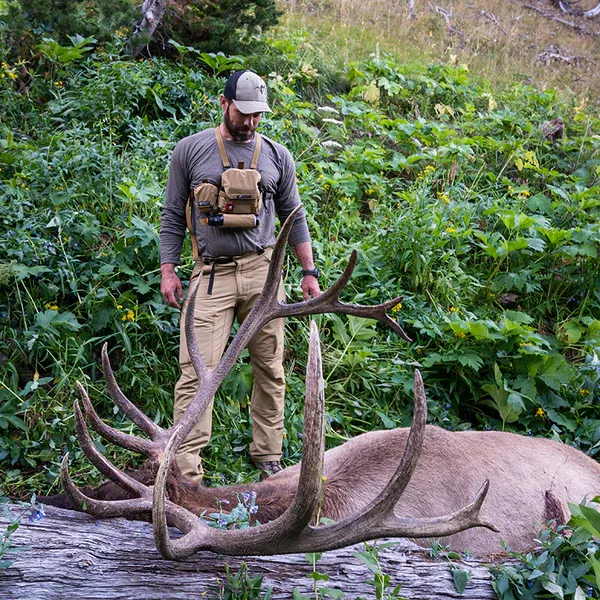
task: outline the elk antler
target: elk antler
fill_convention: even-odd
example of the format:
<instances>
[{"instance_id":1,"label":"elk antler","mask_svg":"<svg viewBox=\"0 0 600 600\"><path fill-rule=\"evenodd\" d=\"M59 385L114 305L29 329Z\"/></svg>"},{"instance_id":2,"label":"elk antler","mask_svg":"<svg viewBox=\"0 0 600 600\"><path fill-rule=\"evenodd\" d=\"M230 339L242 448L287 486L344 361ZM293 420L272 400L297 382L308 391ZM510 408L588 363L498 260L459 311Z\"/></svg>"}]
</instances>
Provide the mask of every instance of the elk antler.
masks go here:
<instances>
[{"instance_id":1,"label":"elk antler","mask_svg":"<svg viewBox=\"0 0 600 600\"><path fill-rule=\"evenodd\" d=\"M157 547L166 558L180 559L202 549L229 554L267 554L325 550L383 536L423 537L449 535L473 526L495 527L479 518L478 514L487 490L487 481L470 505L450 515L429 519L412 519L395 517L393 509L408 483L417 464L425 430L426 402L420 373L415 372L415 415L401 463L385 489L364 510L337 523L323 527L313 527L309 524L316 511L322 490L324 442L324 401L320 346L315 322L311 322L308 363L303 452L298 486L294 501L279 518L261 526L242 530L226 531L211 528L190 511L166 499L167 476L177 450L209 403L241 352L255 333L270 320L291 315L298 316L328 312L342 313L376 319L389 326L404 339L409 340L399 324L387 315L387 311L400 302L401 297L375 306L362 306L340 302L339 297L350 277L356 263L356 252L352 253L348 266L335 284L318 298L291 304L280 303L277 298L279 276L283 263L285 246L297 209L287 219L277 240L263 292L241 326L218 365L213 369L208 369L201 357L193 330L193 309L200 280L190 292L185 311L185 324L189 354L199 378L198 389L183 418L176 426L164 431L151 421L124 396L114 379L105 344L103 351L103 364L110 394L115 402L151 439L147 440L120 432L103 423L93 409L84 388L79 384L85 416L95 430L108 440L130 449L146 453L160 463L154 486L146 486L119 470L97 451L91 439L78 403L74 407L78 437L82 448L92 463L111 480L138 497L130 500L111 502L87 498L70 480L66 456L61 467L61 480L66 493L76 506L100 516L136 516L152 514ZM174 540L169 537L167 523L177 526L184 536Z\"/></svg>"},{"instance_id":2,"label":"elk antler","mask_svg":"<svg viewBox=\"0 0 600 600\"><path fill-rule=\"evenodd\" d=\"M171 521L170 509L165 505L161 490L164 486L170 458L174 456L173 445L169 444L155 484L153 519L157 547L163 556L170 559L182 559L201 550L233 555L266 555L313 551L325 551L381 537L434 537L450 535L472 527L481 526L497 531L495 526L479 517L479 511L488 490L489 482L485 482L472 503L460 510L445 516L427 519L401 518L394 515L394 507L405 489L416 467L423 442L427 417L426 398L419 370L415 372L414 396L415 400L413 421L400 465L384 490L360 512L331 525L316 527L310 526L321 495L324 445L324 401L320 346L316 324L311 321L305 409L304 442L299 483L293 503L279 518L266 524L241 530L227 531L210 528L199 520L178 539L170 539L167 527L167 515Z\"/></svg>"}]
</instances>

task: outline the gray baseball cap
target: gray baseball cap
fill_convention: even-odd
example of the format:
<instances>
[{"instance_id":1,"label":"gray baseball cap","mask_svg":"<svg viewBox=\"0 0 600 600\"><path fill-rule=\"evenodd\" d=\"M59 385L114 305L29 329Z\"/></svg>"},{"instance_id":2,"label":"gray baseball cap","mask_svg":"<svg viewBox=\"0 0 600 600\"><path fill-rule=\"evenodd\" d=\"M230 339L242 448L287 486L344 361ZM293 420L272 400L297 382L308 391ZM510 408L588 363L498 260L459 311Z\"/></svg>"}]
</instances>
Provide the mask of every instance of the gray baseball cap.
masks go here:
<instances>
[{"instance_id":1,"label":"gray baseball cap","mask_svg":"<svg viewBox=\"0 0 600 600\"><path fill-rule=\"evenodd\" d=\"M251 114L259 112L272 112L267 103L267 88L265 83L262 78L252 71L247 70L235 72L228 80L225 87L224 92L225 97L232 100L239 111L244 114Z\"/></svg>"}]
</instances>

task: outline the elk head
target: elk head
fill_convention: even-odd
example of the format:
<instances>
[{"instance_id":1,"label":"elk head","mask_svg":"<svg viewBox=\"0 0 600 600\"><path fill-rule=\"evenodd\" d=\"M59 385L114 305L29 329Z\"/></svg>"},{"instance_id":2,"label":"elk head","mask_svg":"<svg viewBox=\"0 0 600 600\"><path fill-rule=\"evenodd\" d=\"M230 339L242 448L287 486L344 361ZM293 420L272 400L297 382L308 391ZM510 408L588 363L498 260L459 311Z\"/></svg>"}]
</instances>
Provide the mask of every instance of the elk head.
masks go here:
<instances>
[{"instance_id":1,"label":"elk head","mask_svg":"<svg viewBox=\"0 0 600 600\"><path fill-rule=\"evenodd\" d=\"M75 506L99 517L152 518L157 548L166 559L181 559L201 550L237 555L263 555L328 550L380 537L435 537L449 535L473 527L481 526L496 530L494 526L479 517L479 510L489 487L487 480L471 504L447 516L423 519L396 517L394 507L407 485L417 464L424 437L427 411L422 379L417 370L415 376L413 422L400 464L381 493L360 511L332 524L312 527L322 491L324 443L324 391L319 338L316 323L311 322L306 384L303 449L299 479L294 499L285 511L273 521L252 528L230 531L211 528L196 514L179 504L176 497L167 498L168 476L173 467L176 451L209 403L246 344L263 325L275 318L333 312L372 318L386 324L404 339L410 341L398 323L386 313L401 301L400 297L375 306L365 306L343 303L338 299L356 265L356 252L352 253L348 266L335 284L320 296L303 302L288 304L277 301L278 282L284 259L285 246L297 209L286 221L276 243L266 283L260 298L241 326L218 365L213 369L207 369L200 354L193 330L193 310L187 310L185 324L189 353L199 378L198 390L186 413L177 425L165 430L155 424L124 396L114 378L105 345L101 354L109 393L115 402L150 439L145 439L120 432L105 424L96 413L83 386L78 383L83 405L83 414L76 400L74 406L77 434L84 453L103 474L132 495L132 499L110 501L88 498L73 484L68 471L68 456L64 458L61 467L61 481L66 494ZM157 464L157 473L154 485L143 484L110 463L94 446L85 419L103 438L120 446L146 454ZM176 540L169 537L168 524L177 527L183 535ZM198 288L198 284L190 292L188 302L193 305Z\"/></svg>"}]
</instances>

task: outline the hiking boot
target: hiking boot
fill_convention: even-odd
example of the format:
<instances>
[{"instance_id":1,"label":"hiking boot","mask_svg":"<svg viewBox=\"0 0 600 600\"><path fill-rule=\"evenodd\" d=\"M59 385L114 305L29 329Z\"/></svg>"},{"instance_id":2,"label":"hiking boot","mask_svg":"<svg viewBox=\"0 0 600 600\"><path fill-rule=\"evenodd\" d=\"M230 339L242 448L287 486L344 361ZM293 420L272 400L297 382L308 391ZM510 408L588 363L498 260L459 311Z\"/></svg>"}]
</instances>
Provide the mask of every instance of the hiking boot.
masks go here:
<instances>
[{"instance_id":1,"label":"hiking boot","mask_svg":"<svg viewBox=\"0 0 600 600\"><path fill-rule=\"evenodd\" d=\"M260 480L262 481L275 474L282 470L282 466L280 461L261 461L253 460L255 467L261 471Z\"/></svg>"}]
</instances>

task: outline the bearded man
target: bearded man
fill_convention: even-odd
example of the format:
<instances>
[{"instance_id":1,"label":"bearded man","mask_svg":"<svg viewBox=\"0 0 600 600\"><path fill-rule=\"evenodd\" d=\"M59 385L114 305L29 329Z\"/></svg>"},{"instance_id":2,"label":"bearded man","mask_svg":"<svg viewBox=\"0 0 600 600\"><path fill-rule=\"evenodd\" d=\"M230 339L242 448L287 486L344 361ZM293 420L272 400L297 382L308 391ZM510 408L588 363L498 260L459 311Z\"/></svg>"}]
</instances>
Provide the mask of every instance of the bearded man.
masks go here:
<instances>
[{"instance_id":1,"label":"bearded man","mask_svg":"<svg viewBox=\"0 0 600 600\"><path fill-rule=\"evenodd\" d=\"M257 74L247 70L234 73L228 80L220 100L223 116L218 128L204 130L181 140L173 150L161 222L160 240L162 281L161 292L168 305L179 308L183 298L182 285L176 271L186 230L190 229L195 263L190 284L203 273L194 311L194 328L201 354L208 368L213 368L222 356L235 319L242 322L256 302L264 285L275 240L275 214L281 222L301 203L292 156L284 146L256 132L264 112L272 112L268 105L266 84ZM284 320L278 319L266 324L248 344L254 379L250 411L254 429L249 455L263 478L281 470L285 385L283 363ZM288 239L292 251L302 265L302 286L304 300L318 296L320 291L305 214L299 211ZM199 483L204 475L199 451L209 443L212 425L212 405L207 409L180 448L176 458L183 475ZM181 319L180 355L181 376L175 387L174 422L179 421L196 393L198 379L188 354L183 323L188 305L184 304ZM283 282L280 282L280 299L284 299Z\"/></svg>"}]
</instances>

